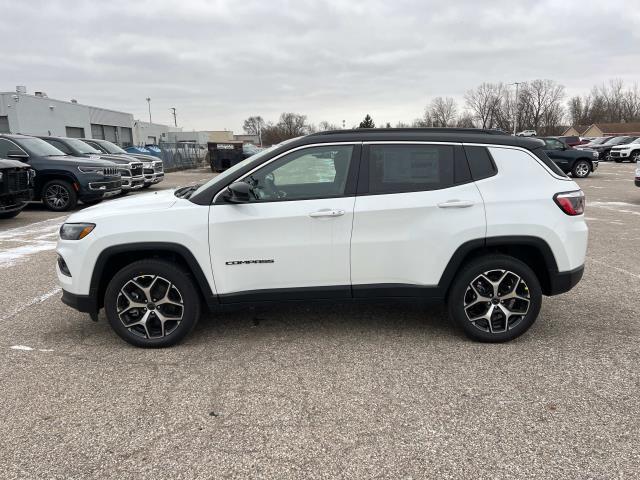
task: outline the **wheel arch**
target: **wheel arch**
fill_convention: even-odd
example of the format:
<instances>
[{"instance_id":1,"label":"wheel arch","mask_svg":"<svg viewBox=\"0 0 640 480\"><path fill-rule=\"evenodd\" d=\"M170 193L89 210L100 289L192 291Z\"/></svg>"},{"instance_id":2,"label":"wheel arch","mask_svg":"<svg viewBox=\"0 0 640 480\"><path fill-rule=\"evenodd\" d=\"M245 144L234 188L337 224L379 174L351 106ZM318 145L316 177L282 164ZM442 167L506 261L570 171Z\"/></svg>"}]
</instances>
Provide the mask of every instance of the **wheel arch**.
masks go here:
<instances>
[{"instance_id":1,"label":"wheel arch","mask_svg":"<svg viewBox=\"0 0 640 480\"><path fill-rule=\"evenodd\" d=\"M94 267L91 279L89 297L94 299L97 312L104 306L104 296L107 286L113 275L122 268L136 261L146 259L164 259L176 264L183 268L186 272L192 276L200 297L210 309L218 304L218 298L212 291L208 281L197 260L190 250L184 246L179 244L166 242L139 242L112 246L107 248L100 253Z\"/></svg>"},{"instance_id":2,"label":"wheel arch","mask_svg":"<svg viewBox=\"0 0 640 480\"><path fill-rule=\"evenodd\" d=\"M42 173L36 172L36 187L34 190L34 199L39 201L42 197L42 191L45 185L49 182L53 180L61 180L69 182L73 185L78 183L77 179L70 173L62 171L56 171L52 172L46 172ZM76 191L78 190L76 187Z\"/></svg>"},{"instance_id":3,"label":"wheel arch","mask_svg":"<svg viewBox=\"0 0 640 480\"><path fill-rule=\"evenodd\" d=\"M537 276L545 295L553 294L554 287L553 280L558 272L557 262L550 247L546 241L541 238L532 236L499 236L469 241L459 247L451 258L441 277L438 288L445 299L455 277L462 267L471 260L483 256L489 256L493 254L505 254L513 257L527 264Z\"/></svg>"}]
</instances>

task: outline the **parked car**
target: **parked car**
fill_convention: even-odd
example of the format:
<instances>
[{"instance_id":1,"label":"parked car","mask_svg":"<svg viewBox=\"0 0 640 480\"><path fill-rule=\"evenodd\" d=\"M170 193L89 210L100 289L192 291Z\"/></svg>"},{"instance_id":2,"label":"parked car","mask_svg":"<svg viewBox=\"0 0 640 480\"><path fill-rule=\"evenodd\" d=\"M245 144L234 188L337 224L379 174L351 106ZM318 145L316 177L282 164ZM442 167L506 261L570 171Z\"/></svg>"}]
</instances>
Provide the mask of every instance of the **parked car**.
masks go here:
<instances>
[{"instance_id":1,"label":"parked car","mask_svg":"<svg viewBox=\"0 0 640 480\"><path fill-rule=\"evenodd\" d=\"M610 158L614 160L615 162L620 163L624 161L636 162L640 160L640 138L636 138L636 139L629 143L616 146L613 146L610 151Z\"/></svg>"},{"instance_id":2,"label":"parked car","mask_svg":"<svg viewBox=\"0 0 640 480\"><path fill-rule=\"evenodd\" d=\"M524 130L515 134L517 135L515 136L519 136L528 137L537 136L537 134L536 130Z\"/></svg>"},{"instance_id":3,"label":"parked car","mask_svg":"<svg viewBox=\"0 0 640 480\"><path fill-rule=\"evenodd\" d=\"M635 185L638 187L640 187L640 162L639 160L636 164L635 177Z\"/></svg>"},{"instance_id":4,"label":"parked car","mask_svg":"<svg viewBox=\"0 0 640 480\"><path fill-rule=\"evenodd\" d=\"M560 168L563 172L568 173L577 178L584 178L594 171L598 168L598 152L585 149L581 150L575 149L568 145L560 139L552 137L541 137L540 139L544 141L545 145L544 149L546 153Z\"/></svg>"},{"instance_id":5,"label":"parked car","mask_svg":"<svg viewBox=\"0 0 640 480\"><path fill-rule=\"evenodd\" d=\"M576 146L574 148L580 149L587 148L591 148L592 146L601 145L614 138L615 137L597 137L589 139L588 143L584 143Z\"/></svg>"},{"instance_id":6,"label":"parked car","mask_svg":"<svg viewBox=\"0 0 640 480\"><path fill-rule=\"evenodd\" d=\"M40 138L57 148L66 154L78 157L83 157L95 160L108 160L118 165L121 173L122 189L122 194L126 194L131 191L140 189L144 186L143 163L126 155L122 155L106 154L83 141L79 139L75 138L43 136L37 138Z\"/></svg>"},{"instance_id":7,"label":"parked car","mask_svg":"<svg viewBox=\"0 0 640 480\"><path fill-rule=\"evenodd\" d=\"M583 141L577 136L558 136L560 137L555 137L567 145L573 147L583 144ZM589 142L584 142L585 144Z\"/></svg>"},{"instance_id":8,"label":"parked car","mask_svg":"<svg viewBox=\"0 0 640 480\"><path fill-rule=\"evenodd\" d=\"M164 180L164 166L162 160L149 154L129 152L115 144L106 140L94 139L81 139L86 143L105 154L120 155L125 155L133 158L143 163L144 184L143 188L147 188Z\"/></svg>"},{"instance_id":9,"label":"parked car","mask_svg":"<svg viewBox=\"0 0 640 480\"><path fill-rule=\"evenodd\" d=\"M253 155L260 153L263 149L252 144L244 143L242 146L242 155L244 159L248 158Z\"/></svg>"},{"instance_id":10,"label":"parked car","mask_svg":"<svg viewBox=\"0 0 640 480\"><path fill-rule=\"evenodd\" d=\"M33 196L33 182L35 175L35 171L26 164L17 160L7 159L0 158L0 219L8 219L17 216L23 209Z\"/></svg>"},{"instance_id":11,"label":"parked car","mask_svg":"<svg viewBox=\"0 0 640 480\"><path fill-rule=\"evenodd\" d=\"M41 200L46 208L55 211L66 211L74 208L79 200L86 204L98 203L104 199L121 193L121 177L118 166L114 162L71 156L66 154L45 141L35 137L13 134L0 134L0 157L18 160L27 164L36 171L34 187L34 200Z\"/></svg>"},{"instance_id":12,"label":"parked car","mask_svg":"<svg viewBox=\"0 0 640 480\"><path fill-rule=\"evenodd\" d=\"M606 161L611 161L612 159L610 154L611 150L614 146L624 145L629 143L633 141L639 137L633 136L617 136L619 137L614 137L598 145L594 145L589 148L599 153L599 159Z\"/></svg>"},{"instance_id":13,"label":"parked car","mask_svg":"<svg viewBox=\"0 0 640 480\"><path fill-rule=\"evenodd\" d=\"M103 307L111 326L126 342L143 347L165 347L179 342L195 327L202 304L215 311L234 305L276 301L348 301L393 299L448 302L449 314L469 336L480 341L497 342L515 339L533 324L540 310L543 295L556 295L570 290L583 275L588 233L584 217L584 192L547 157L540 140L470 132L464 129L361 129L313 134L290 140L246 159L204 184L140 196L74 213L61 228L56 273L63 289L63 302L96 318Z\"/></svg>"}]
</instances>

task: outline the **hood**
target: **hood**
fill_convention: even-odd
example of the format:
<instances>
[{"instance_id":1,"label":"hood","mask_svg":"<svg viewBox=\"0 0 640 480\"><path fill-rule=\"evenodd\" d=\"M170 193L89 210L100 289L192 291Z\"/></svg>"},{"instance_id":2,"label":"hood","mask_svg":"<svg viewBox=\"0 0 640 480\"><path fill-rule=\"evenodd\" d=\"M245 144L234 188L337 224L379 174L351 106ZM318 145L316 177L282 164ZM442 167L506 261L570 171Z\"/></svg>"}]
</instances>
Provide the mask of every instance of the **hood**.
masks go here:
<instances>
[{"instance_id":1,"label":"hood","mask_svg":"<svg viewBox=\"0 0 640 480\"><path fill-rule=\"evenodd\" d=\"M161 159L157 157L150 155L134 153L130 153L132 154L128 154L128 156L132 157L139 161L146 162L156 162L161 161Z\"/></svg>"},{"instance_id":2,"label":"hood","mask_svg":"<svg viewBox=\"0 0 640 480\"><path fill-rule=\"evenodd\" d=\"M163 190L161 191L151 192L118 199L112 199L106 202L90 207L84 209L71 215L66 222L91 222L98 218L110 216L128 216L134 214L167 209L174 205L179 200L174 194L174 190Z\"/></svg>"},{"instance_id":3,"label":"hood","mask_svg":"<svg viewBox=\"0 0 640 480\"><path fill-rule=\"evenodd\" d=\"M54 161L59 164L67 164L70 166L89 166L116 167L116 165L113 161L101 160L100 158L78 157L66 155L64 156L58 156L44 157L48 161Z\"/></svg>"},{"instance_id":4,"label":"hood","mask_svg":"<svg viewBox=\"0 0 640 480\"><path fill-rule=\"evenodd\" d=\"M101 159L110 161L115 163L122 164L128 164L134 162L138 163L140 161L130 155L126 154L101 154L100 157Z\"/></svg>"},{"instance_id":5,"label":"hood","mask_svg":"<svg viewBox=\"0 0 640 480\"><path fill-rule=\"evenodd\" d=\"M0 159L0 169L11 168L31 168L28 164L21 162L17 160L9 159Z\"/></svg>"}]
</instances>

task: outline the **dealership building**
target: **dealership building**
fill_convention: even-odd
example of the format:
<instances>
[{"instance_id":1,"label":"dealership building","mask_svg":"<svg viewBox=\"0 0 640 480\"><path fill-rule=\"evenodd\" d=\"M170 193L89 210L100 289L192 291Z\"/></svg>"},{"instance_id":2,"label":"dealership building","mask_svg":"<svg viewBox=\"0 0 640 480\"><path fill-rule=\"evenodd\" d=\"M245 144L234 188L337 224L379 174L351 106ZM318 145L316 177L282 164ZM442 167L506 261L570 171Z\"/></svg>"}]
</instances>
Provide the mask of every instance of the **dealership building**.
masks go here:
<instances>
[{"instance_id":1,"label":"dealership building","mask_svg":"<svg viewBox=\"0 0 640 480\"><path fill-rule=\"evenodd\" d=\"M133 120L133 114L81 104L75 100L65 101L50 98L43 92L27 93L25 87L17 87L15 92L0 92L0 133L20 133L30 135L48 135L78 138L89 138L109 140L124 147L149 143L156 143L162 140L170 130L179 130L168 126Z\"/></svg>"}]
</instances>

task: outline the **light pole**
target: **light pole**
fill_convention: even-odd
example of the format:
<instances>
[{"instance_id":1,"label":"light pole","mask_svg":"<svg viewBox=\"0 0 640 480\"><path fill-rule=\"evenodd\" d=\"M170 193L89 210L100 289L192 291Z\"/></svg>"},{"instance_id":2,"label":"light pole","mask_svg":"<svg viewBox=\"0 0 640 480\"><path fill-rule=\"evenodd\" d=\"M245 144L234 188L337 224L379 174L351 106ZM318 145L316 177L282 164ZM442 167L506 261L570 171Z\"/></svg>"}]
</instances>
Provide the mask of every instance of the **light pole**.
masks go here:
<instances>
[{"instance_id":1,"label":"light pole","mask_svg":"<svg viewBox=\"0 0 640 480\"><path fill-rule=\"evenodd\" d=\"M521 82L515 82L511 84L508 85L515 85L516 87L515 99L514 108L513 123L514 121L513 133L514 137L516 134L517 128L517 124L518 102L518 88L520 83L523 83Z\"/></svg>"},{"instance_id":2,"label":"light pole","mask_svg":"<svg viewBox=\"0 0 640 480\"><path fill-rule=\"evenodd\" d=\"M177 127L177 120L176 113L176 109L177 108L173 107L171 109L174 120L174 126Z\"/></svg>"},{"instance_id":3,"label":"light pole","mask_svg":"<svg viewBox=\"0 0 640 480\"><path fill-rule=\"evenodd\" d=\"M151 105L150 107L151 98L149 97L147 97L146 100L148 103L149 118L149 122L150 124L152 123L151 114Z\"/></svg>"}]
</instances>

